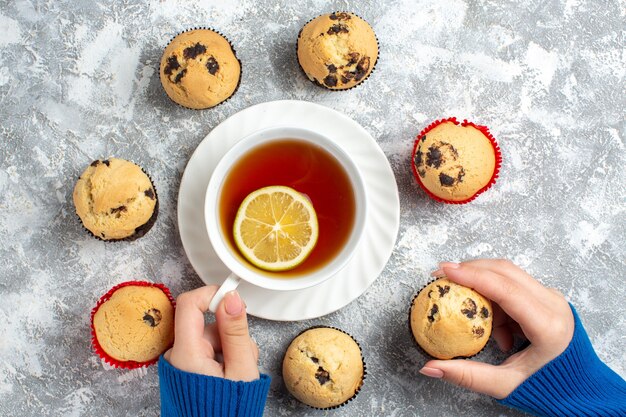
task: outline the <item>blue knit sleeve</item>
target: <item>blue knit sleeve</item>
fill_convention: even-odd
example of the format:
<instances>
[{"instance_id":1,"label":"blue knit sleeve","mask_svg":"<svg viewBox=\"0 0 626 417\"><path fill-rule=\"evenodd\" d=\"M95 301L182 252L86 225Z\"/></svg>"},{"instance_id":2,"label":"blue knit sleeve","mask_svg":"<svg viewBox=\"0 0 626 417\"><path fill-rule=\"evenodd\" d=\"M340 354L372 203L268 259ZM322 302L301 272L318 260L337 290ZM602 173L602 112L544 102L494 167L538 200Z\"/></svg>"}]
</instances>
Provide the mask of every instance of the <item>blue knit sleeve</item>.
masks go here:
<instances>
[{"instance_id":1,"label":"blue knit sleeve","mask_svg":"<svg viewBox=\"0 0 626 417\"><path fill-rule=\"evenodd\" d=\"M499 401L502 404L522 410L538 416L626 416L626 382L598 358L574 308L570 305L574 316L575 328L572 340L564 352L527 379L507 397Z\"/></svg>"},{"instance_id":2,"label":"blue knit sleeve","mask_svg":"<svg viewBox=\"0 0 626 417\"><path fill-rule=\"evenodd\" d=\"M161 356L158 365L158 371L160 383L161 411L161 417L253 417L262 416L270 384L270 379L269 375L261 374L259 379L250 382L234 381L182 371L174 367Z\"/></svg>"}]
</instances>

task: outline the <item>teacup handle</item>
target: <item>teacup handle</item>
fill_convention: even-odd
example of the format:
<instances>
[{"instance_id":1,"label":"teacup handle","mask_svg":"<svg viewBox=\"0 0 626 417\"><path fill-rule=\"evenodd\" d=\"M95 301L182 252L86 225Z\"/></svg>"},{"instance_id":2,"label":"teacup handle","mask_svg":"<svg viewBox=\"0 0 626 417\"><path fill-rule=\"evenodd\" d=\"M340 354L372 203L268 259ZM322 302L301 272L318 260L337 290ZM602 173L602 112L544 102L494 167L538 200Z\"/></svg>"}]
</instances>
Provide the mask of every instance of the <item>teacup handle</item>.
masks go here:
<instances>
[{"instance_id":1,"label":"teacup handle","mask_svg":"<svg viewBox=\"0 0 626 417\"><path fill-rule=\"evenodd\" d=\"M231 273L222 284L212 299L209 306L209 310L213 313L215 313L220 303L224 297L226 293L235 290L238 286L241 280L238 276L233 273Z\"/></svg>"}]
</instances>

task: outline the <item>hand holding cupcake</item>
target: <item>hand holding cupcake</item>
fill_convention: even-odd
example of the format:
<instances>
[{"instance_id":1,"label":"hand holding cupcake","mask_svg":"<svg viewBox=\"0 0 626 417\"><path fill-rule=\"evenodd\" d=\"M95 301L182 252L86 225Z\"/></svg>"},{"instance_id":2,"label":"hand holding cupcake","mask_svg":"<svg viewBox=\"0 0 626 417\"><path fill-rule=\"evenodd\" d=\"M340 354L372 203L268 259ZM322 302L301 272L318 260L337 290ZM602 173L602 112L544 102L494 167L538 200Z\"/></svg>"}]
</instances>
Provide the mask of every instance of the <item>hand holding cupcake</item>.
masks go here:
<instances>
[{"instance_id":1,"label":"hand holding cupcake","mask_svg":"<svg viewBox=\"0 0 626 417\"><path fill-rule=\"evenodd\" d=\"M440 378L468 389L501 399L506 397L528 378L562 353L572 340L575 320L569 304L560 292L545 287L530 275L509 261L482 259L458 263L442 262L438 271L433 272L434 276L446 275L451 283L472 292L478 292L498 302L493 315L494 339L503 351L508 351L513 348L514 335L518 334L530 342L523 350L511 356L502 364L494 365L472 361L458 360L432 360L426 363L420 372L429 377ZM573 369L563 371L569 374ZM481 314L482 310L477 310L477 315ZM481 301L476 301L478 307Z\"/></svg>"}]
</instances>

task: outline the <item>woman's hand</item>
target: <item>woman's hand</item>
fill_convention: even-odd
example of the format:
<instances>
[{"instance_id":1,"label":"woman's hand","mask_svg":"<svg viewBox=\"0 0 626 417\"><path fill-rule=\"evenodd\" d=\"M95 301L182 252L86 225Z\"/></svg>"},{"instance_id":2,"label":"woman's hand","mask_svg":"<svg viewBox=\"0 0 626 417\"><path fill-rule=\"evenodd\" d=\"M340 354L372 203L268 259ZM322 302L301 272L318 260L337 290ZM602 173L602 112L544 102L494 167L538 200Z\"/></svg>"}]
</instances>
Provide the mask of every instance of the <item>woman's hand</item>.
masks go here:
<instances>
[{"instance_id":1,"label":"woman's hand","mask_svg":"<svg viewBox=\"0 0 626 417\"><path fill-rule=\"evenodd\" d=\"M176 301L175 324L175 339L173 347L164 354L165 359L174 367L184 371L238 381L251 381L259 378L258 361L258 348L249 335L245 305L236 291L227 293L215 314L217 322L205 325L204 314L217 290L218 286L206 286L181 294ZM218 359L223 356L223 362Z\"/></svg>"},{"instance_id":2,"label":"woman's hand","mask_svg":"<svg viewBox=\"0 0 626 417\"><path fill-rule=\"evenodd\" d=\"M530 345L523 350L512 355L498 366L468 360L431 360L419 371L424 375L445 380L465 388L501 399L506 397L530 376L559 355L566 349L572 338L574 330L574 318L568 303L559 291L545 287L520 268L506 260L474 260L458 264L446 262L440 264L440 270L433 272L434 276L446 275L449 280L473 289L494 302L493 337L504 352L513 348L513 334L519 334L529 341Z\"/></svg>"}]
</instances>

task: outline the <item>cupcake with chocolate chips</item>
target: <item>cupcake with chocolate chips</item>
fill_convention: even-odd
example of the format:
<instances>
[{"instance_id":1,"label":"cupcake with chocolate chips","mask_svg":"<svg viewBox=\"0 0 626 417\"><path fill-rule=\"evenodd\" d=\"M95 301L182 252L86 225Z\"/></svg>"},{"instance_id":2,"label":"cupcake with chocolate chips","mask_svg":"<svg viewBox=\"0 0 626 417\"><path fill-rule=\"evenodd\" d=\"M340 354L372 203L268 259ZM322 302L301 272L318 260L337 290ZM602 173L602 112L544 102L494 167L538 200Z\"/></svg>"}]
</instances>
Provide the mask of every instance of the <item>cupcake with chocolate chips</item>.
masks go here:
<instances>
[{"instance_id":1,"label":"cupcake with chocolate chips","mask_svg":"<svg viewBox=\"0 0 626 417\"><path fill-rule=\"evenodd\" d=\"M459 204L470 202L493 185L498 175L501 163L501 156L499 147L486 126L479 126L467 121L460 123L454 117L434 122L420 133L415 142L412 159L412 169L416 180L429 196L438 201L446 203Z\"/></svg>"},{"instance_id":2,"label":"cupcake with chocolate chips","mask_svg":"<svg viewBox=\"0 0 626 417\"><path fill-rule=\"evenodd\" d=\"M184 107L195 109L204 109L216 106L231 97L238 87L241 74L241 66L230 43L221 35L213 30L205 29L195 29L180 34L173 39L165 49L160 66L160 79L166 93L173 101Z\"/></svg>"},{"instance_id":3,"label":"cupcake with chocolate chips","mask_svg":"<svg viewBox=\"0 0 626 417\"><path fill-rule=\"evenodd\" d=\"M114 158L93 161L80 176L73 192L73 199L77 215L86 229L96 238L107 241L134 240L144 235L151 229L155 222L158 214L158 201L155 189L149 177L140 167L133 163L122 159Z\"/></svg>"},{"instance_id":4,"label":"cupcake with chocolate chips","mask_svg":"<svg viewBox=\"0 0 626 417\"><path fill-rule=\"evenodd\" d=\"M115 367L131 369L149 365L155 363L160 355L164 352L173 344L174 336L174 301L168 289L164 285L138 281L132 281L117 285L103 296L92 311L91 316L92 344L97 354L106 362Z\"/></svg>"},{"instance_id":5,"label":"cupcake with chocolate chips","mask_svg":"<svg viewBox=\"0 0 626 417\"><path fill-rule=\"evenodd\" d=\"M422 289L413 300L410 312L410 328L416 342L424 351L433 357L439 359L466 358L477 354L484 348L491 334L493 310L490 301L472 289L456 284L444 278L439 278Z\"/></svg>"},{"instance_id":6,"label":"cupcake with chocolate chips","mask_svg":"<svg viewBox=\"0 0 626 417\"><path fill-rule=\"evenodd\" d=\"M288 347L283 362L283 376L285 384L290 393L300 401L314 408L325 409L335 408L345 404L355 397L358 393L365 377L365 367L360 348L358 344L352 337L340 330L327 327L318 327L306 330L295 338Z\"/></svg>"},{"instance_id":7,"label":"cupcake with chocolate chips","mask_svg":"<svg viewBox=\"0 0 626 417\"><path fill-rule=\"evenodd\" d=\"M332 90L344 90L354 87L366 79L372 71L378 58L378 43L373 30L367 22L352 13L342 12L335 12L317 17L305 25L298 36L297 49L298 60L301 67L309 79L317 84Z\"/></svg>"}]
</instances>

